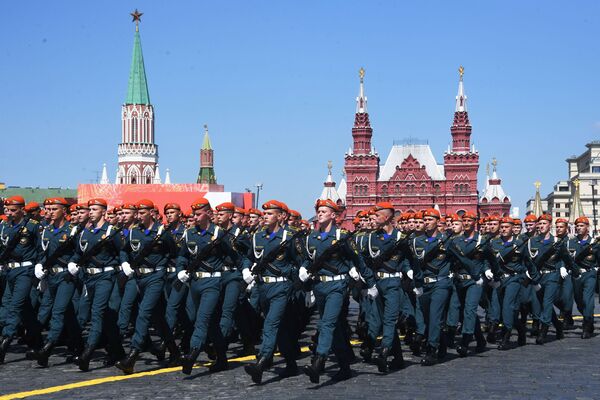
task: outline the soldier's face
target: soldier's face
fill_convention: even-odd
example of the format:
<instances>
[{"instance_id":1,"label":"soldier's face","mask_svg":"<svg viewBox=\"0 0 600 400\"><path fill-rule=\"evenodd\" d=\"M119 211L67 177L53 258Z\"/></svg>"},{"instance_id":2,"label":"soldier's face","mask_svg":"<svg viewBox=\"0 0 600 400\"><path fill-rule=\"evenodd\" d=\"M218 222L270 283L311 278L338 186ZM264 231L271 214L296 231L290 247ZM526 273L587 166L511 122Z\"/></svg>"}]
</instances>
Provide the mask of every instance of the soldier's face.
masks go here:
<instances>
[{"instance_id":1,"label":"soldier's face","mask_svg":"<svg viewBox=\"0 0 600 400\"><path fill-rule=\"evenodd\" d=\"M463 222L464 221L456 220L452 222L452 231L454 234L458 234L462 233L463 229Z\"/></svg>"},{"instance_id":2,"label":"soldier's face","mask_svg":"<svg viewBox=\"0 0 600 400\"><path fill-rule=\"evenodd\" d=\"M525 222L525 226L527 233L534 232L536 228L536 222Z\"/></svg>"},{"instance_id":3,"label":"soldier's face","mask_svg":"<svg viewBox=\"0 0 600 400\"><path fill-rule=\"evenodd\" d=\"M558 236L563 236L566 234L568 229L568 225L564 223L558 223L560 224L556 224L556 232Z\"/></svg>"},{"instance_id":4,"label":"soldier's face","mask_svg":"<svg viewBox=\"0 0 600 400\"><path fill-rule=\"evenodd\" d=\"M501 236L506 237L512 236L513 234L512 230L513 226L512 224L506 223L502 223L500 226L500 232Z\"/></svg>"},{"instance_id":5,"label":"soldier's face","mask_svg":"<svg viewBox=\"0 0 600 400\"><path fill-rule=\"evenodd\" d=\"M406 225L407 229L411 231L415 229L415 220L413 219L409 219Z\"/></svg>"},{"instance_id":6,"label":"soldier's face","mask_svg":"<svg viewBox=\"0 0 600 400\"><path fill-rule=\"evenodd\" d=\"M425 229L425 224L423 220L421 219L417 219L414 221L414 225L415 231L419 232L423 232Z\"/></svg>"},{"instance_id":7,"label":"soldier's face","mask_svg":"<svg viewBox=\"0 0 600 400\"><path fill-rule=\"evenodd\" d=\"M427 216L423 218L424 225L424 229L429 232L433 231L437 228L438 220L437 218L429 216Z\"/></svg>"},{"instance_id":8,"label":"soldier's face","mask_svg":"<svg viewBox=\"0 0 600 400\"><path fill-rule=\"evenodd\" d=\"M8 218L8 219L12 221L19 220L24 216L24 211L22 206L10 205L4 207L5 214Z\"/></svg>"},{"instance_id":9,"label":"soldier's face","mask_svg":"<svg viewBox=\"0 0 600 400\"><path fill-rule=\"evenodd\" d=\"M488 232L492 234L497 234L499 231L500 224L499 221L490 221L488 224ZM512 227L512 224L508 224L511 225Z\"/></svg>"},{"instance_id":10,"label":"soldier's face","mask_svg":"<svg viewBox=\"0 0 600 400\"><path fill-rule=\"evenodd\" d=\"M138 217L141 223L145 225L146 225L150 224L153 220L153 214L150 210L142 208L143 209L138 210Z\"/></svg>"},{"instance_id":11,"label":"soldier's face","mask_svg":"<svg viewBox=\"0 0 600 400\"><path fill-rule=\"evenodd\" d=\"M122 212L122 223L126 225L128 225L134 222L136 214L136 210L128 209L124 209Z\"/></svg>"},{"instance_id":12,"label":"soldier's face","mask_svg":"<svg viewBox=\"0 0 600 400\"><path fill-rule=\"evenodd\" d=\"M521 225L514 225L513 228L513 234L517 235L521 233L522 227Z\"/></svg>"},{"instance_id":13,"label":"soldier's face","mask_svg":"<svg viewBox=\"0 0 600 400\"><path fill-rule=\"evenodd\" d=\"M62 221L64 218L66 214L66 209L64 206L58 205L50 205L46 207L46 212L48 216L50 221L53 223L57 221Z\"/></svg>"},{"instance_id":14,"label":"soldier's face","mask_svg":"<svg viewBox=\"0 0 600 400\"><path fill-rule=\"evenodd\" d=\"M587 224L583 223L577 223L575 229L576 229L576 233L581 236L585 236L587 235L589 231L589 227Z\"/></svg>"},{"instance_id":15,"label":"soldier's face","mask_svg":"<svg viewBox=\"0 0 600 400\"><path fill-rule=\"evenodd\" d=\"M90 210L88 209L79 209L78 212L78 219L79 223L83 223L87 222L90 217Z\"/></svg>"},{"instance_id":16,"label":"soldier's face","mask_svg":"<svg viewBox=\"0 0 600 400\"><path fill-rule=\"evenodd\" d=\"M475 226L475 220L474 220L471 218L464 218L463 221L464 229L466 232L470 232L474 230Z\"/></svg>"},{"instance_id":17,"label":"soldier's face","mask_svg":"<svg viewBox=\"0 0 600 400\"><path fill-rule=\"evenodd\" d=\"M333 210L331 208L322 206L317 209L317 219L320 225L324 226L328 224L333 220L335 219L335 214Z\"/></svg>"},{"instance_id":18,"label":"soldier's face","mask_svg":"<svg viewBox=\"0 0 600 400\"><path fill-rule=\"evenodd\" d=\"M168 224L171 224L179 221L181 215L181 211L176 209L166 209L165 214L166 220Z\"/></svg>"},{"instance_id":19,"label":"soldier's face","mask_svg":"<svg viewBox=\"0 0 600 400\"><path fill-rule=\"evenodd\" d=\"M243 214L239 213L233 213L233 215L231 219L232 223L237 225L240 226L242 225Z\"/></svg>"},{"instance_id":20,"label":"soldier's face","mask_svg":"<svg viewBox=\"0 0 600 400\"><path fill-rule=\"evenodd\" d=\"M543 235L544 234L548 233L550 230L550 222L546 220L542 220L538 222L537 226L539 233Z\"/></svg>"},{"instance_id":21,"label":"soldier's face","mask_svg":"<svg viewBox=\"0 0 600 400\"><path fill-rule=\"evenodd\" d=\"M265 211L263 217L265 225L269 227L274 227L279 221L283 213L277 210L269 209Z\"/></svg>"},{"instance_id":22,"label":"soldier's face","mask_svg":"<svg viewBox=\"0 0 600 400\"><path fill-rule=\"evenodd\" d=\"M229 222L233 220L233 215L231 212L223 211L218 211L217 214L217 220L219 225L223 227L227 227L229 226Z\"/></svg>"},{"instance_id":23,"label":"soldier's face","mask_svg":"<svg viewBox=\"0 0 600 400\"><path fill-rule=\"evenodd\" d=\"M194 210L193 216L194 216L195 225L205 227L203 226L208 226L209 223L211 219L211 215L205 207L205 208Z\"/></svg>"},{"instance_id":24,"label":"soldier's face","mask_svg":"<svg viewBox=\"0 0 600 400\"><path fill-rule=\"evenodd\" d=\"M259 215L254 214L250 214L249 219L249 224L251 227L255 227L256 226L259 224Z\"/></svg>"},{"instance_id":25,"label":"soldier's face","mask_svg":"<svg viewBox=\"0 0 600 400\"><path fill-rule=\"evenodd\" d=\"M98 205L91 205L89 211L89 218L92 223L96 223L102 220L105 216L106 212L106 208L102 206Z\"/></svg>"}]
</instances>

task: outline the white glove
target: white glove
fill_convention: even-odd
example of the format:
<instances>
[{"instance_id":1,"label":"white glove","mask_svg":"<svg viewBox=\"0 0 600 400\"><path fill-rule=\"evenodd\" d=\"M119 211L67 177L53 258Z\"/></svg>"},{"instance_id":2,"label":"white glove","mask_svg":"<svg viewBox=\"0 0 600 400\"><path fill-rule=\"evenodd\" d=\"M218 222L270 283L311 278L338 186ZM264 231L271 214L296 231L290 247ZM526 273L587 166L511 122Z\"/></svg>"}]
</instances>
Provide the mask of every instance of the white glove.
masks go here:
<instances>
[{"instance_id":1,"label":"white glove","mask_svg":"<svg viewBox=\"0 0 600 400\"><path fill-rule=\"evenodd\" d=\"M37 279L41 280L45 277L46 273L43 268L43 265L38 263L38 264L35 265L34 269L34 273Z\"/></svg>"},{"instance_id":2,"label":"white glove","mask_svg":"<svg viewBox=\"0 0 600 400\"><path fill-rule=\"evenodd\" d=\"M47 289L47 284L46 280L40 280L40 282L38 284L37 288L40 293L44 293Z\"/></svg>"},{"instance_id":3,"label":"white glove","mask_svg":"<svg viewBox=\"0 0 600 400\"><path fill-rule=\"evenodd\" d=\"M487 279L491 281L493 280L494 276L492 271L490 270L485 270L484 274Z\"/></svg>"},{"instance_id":4,"label":"white glove","mask_svg":"<svg viewBox=\"0 0 600 400\"><path fill-rule=\"evenodd\" d=\"M526 272L527 279L528 277L531 281L532 279L531 274L530 276L528 269Z\"/></svg>"},{"instance_id":5,"label":"white glove","mask_svg":"<svg viewBox=\"0 0 600 400\"><path fill-rule=\"evenodd\" d=\"M306 293L305 294L305 304L306 308L310 308L313 307L316 301L316 299L313 291L311 291Z\"/></svg>"},{"instance_id":6,"label":"white glove","mask_svg":"<svg viewBox=\"0 0 600 400\"><path fill-rule=\"evenodd\" d=\"M74 276L78 274L79 270L79 268L76 263L72 262L69 262L67 266L69 273Z\"/></svg>"},{"instance_id":7,"label":"white glove","mask_svg":"<svg viewBox=\"0 0 600 400\"><path fill-rule=\"evenodd\" d=\"M360 275L356 268L354 267L352 267L349 271L349 275L352 279L356 281L360 280Z\"/></svg>"},{"instance_id":8,"label":"white glove","mask_svg":"<svg viewBox=\"0 0 600 400\"><path fill-rule=\"evenodd\" d=\"M406 272L406 276L411 280L415 279L414 278L414 273L412 269L411 269Z\"/></svg>"},{"instance_id":9,"label":"white glove","mask_svg":"<svg viewBox=\"0 0 600 400\"><path fill-rule=\"evenodd\" d=\"M304 267L300 267L299 272L299 278L302 282L306 282L309 278L309 274L306 268Z\"/></svg>"},{"instance_id":10,"label":"white glove","mask_svg":"<svg viewBox=\"0 0 600 400\"><path fill-rule=\"evenodd\" d=\"M182 282L183 283L187 282L190 278L190 277L189 273L185 270L181 270L177 275L178 280Z\"/></svg>"},{"instance_id":11,"label":"white glove","mask_svg":"<svg viewBox=\"0 0 600 400\"><path fill-rule=\"evenodd\" d=\"M367 290L367 295L371 300L375 299L378 295L379 293L377 288L375 284L374 286L373 286Z\"/></svg>"},{"instance_id":12,"label":"white glove","mask_svg":"<svg viewBox=\"0 0 600 400\"><path fill-rule=\"evenodd\" d=\"M254 277L250 270L248 268L244 268L242 271L242 276L244 281L249 285L250 283L254 281Z\"/></svg>"},{"instance_id":13,"label":"white glove","mask_svg":"<svg viewBox=\"0 0 600 400\"><path fill-rule=\"evenodd\" d=\"M568 277L568 273L565 267L561 267L560 270L560 272L561 278L566 279L564 278Z\"/></svg>"},{"instance_id":14,"label":"white glove","mask_svg":"<svg viewBox=\"0 0 600 400\"><path fill-rule=\"evenodd\" d=\"M479 286L482 286L483 284L483 278L480 277L479 280L478 280L474 283Z\"/></svg>"},{"instance_id":15,"label":"white glove","mask_svg":"<svg viewBox=\"0 0 600 400\"><path fill-rule=\"evenodd\" d=\"M423 288L421 287L417 288L416 286L413 290L413 291L415 294L417 298L418 298L423 295Z\"/></svg>"},{"instance_id":16,"label":"white glove","mask_svg":"<svg viewBox=\"0 0 600 400\"><path fill-rule=\"evenodd\" d=\"M5 266L4 265L0 265L0 272L4 270Z\"/></svg>"},{"instance_id":17,"label":"white glove","mask_svg":"<svg viewBox=\"0 0 600 400\"><path fill-rule=\"evenodd\" d=\"M536 284L534 287L534 289L536 292L540 290L541 290L541 286L540 284Z\"/></svg>"},{"instance_id":18,"label":"white glove","mask_svg":"<svg viewBox=\"0 0 600 400\"><path fill-rule=\"evenodd\" d=\"M499 287L500 287L501 283L502 282L496 281L492 281L488 284L493 288L495 289Z\"/></svg>"},{"instance_id":19,"label":"white glove","mask_svg":"<svg viewBox=\"0 0 600 400\"><path fill-rule=\"evenodd\" d=\"M250 293L254 287L256 283L255 279L254 281L253 279L251 283L247 284L246 291L248 293Z\"/></svg>"},{"instance_id":20,"label":"white glove","mask_svg":"<svg viewBox=\"0 0 600 400\"><path fill-rule=\"evenodd\" d=\"M129 277L133 275L134 271L128 262L123 262L121 265L122 270L125 275L125 276Z\"/></svg>"}]
</instances>

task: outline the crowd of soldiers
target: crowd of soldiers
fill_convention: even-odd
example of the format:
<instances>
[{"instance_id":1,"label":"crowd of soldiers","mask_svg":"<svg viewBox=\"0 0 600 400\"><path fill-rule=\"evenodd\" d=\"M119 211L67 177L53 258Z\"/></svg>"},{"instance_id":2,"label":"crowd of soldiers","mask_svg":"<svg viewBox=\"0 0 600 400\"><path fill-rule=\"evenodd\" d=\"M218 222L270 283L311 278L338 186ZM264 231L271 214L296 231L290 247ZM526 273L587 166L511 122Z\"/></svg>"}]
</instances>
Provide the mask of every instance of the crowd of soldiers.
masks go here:
<instances>
[{"instance_id":1,"label":"crowd of soldiers","mask_svg":"<svg viewBox=\"0 0 600 400\"><path fill-rule=\"evenodd\" d=\"M168 203L159 211L149 199L110 208L105 200L99 198L71 205L63 198L47 198L42 206L26 203L21 196L6 198L0 228L0 365L16 340L28 346L26 357L46 368L55 347L66 347L70 359L86 372L95 351L105 349L105 363L131 375L141 352L149 352L165 365L182 367L182 372L189 375L203 350L212 360L211 373L228 369L227 351L230 344L239 341L244 354L256 355L256 361L244 367L254 383L261 383L263 372L271 367L277 348L285 361L284 377L305 373L313 383L318 383L328 357L333 353L340 368L332 379L345 380L352 376L351 365L357 361L350 339L358 335L362 362L374 363L382 374L405 366L399 331L404 335L404 343L427 367L445 359L449 347L462 357L485 350L491 342L500 350L512 349L511 334L517 332L516 346L525 346L528 331L538 345L547 342L549 327L553 326L556 340L564 337L564 330L575 329L571 312L574 304L583 317L581 338L592 338L594 327L594 302L600 245L590 237L588 218L577 218L572 235L565 219L552 220L551 215L529 215L523 220L494 216L481 219L472 212L442 216L435 207L414 213L397 213L393 205L385 201L356 215L353 232L341 229L341 207L332 200L318 200L315 205L316 217L310 223L281 201L270 200L259 209L242 209L229 202L212 206L206 198L198 198L186 213L178 203ZM312 360L300 370L296 362L301 353L300 340L317 310L319 317L310 345ZM348 309L352 299L360 305L356 327L350 327ZM526 320L533 318L530 330Z\"/></svg>"}]
</instances>

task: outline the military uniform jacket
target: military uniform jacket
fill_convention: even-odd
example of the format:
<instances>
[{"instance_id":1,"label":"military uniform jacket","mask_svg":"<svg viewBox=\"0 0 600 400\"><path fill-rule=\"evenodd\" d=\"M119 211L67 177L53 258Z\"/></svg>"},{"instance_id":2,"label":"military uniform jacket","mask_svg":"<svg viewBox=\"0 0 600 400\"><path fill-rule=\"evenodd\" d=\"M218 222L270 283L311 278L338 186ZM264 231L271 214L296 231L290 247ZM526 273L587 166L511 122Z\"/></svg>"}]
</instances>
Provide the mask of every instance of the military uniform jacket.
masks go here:
<instances>
[{"instance_id":1,"label":"military uniform jacket","mask_svg":"<svg viewBox=\"0 0 600 400\"><path fill-rule=\"evenodd\" d=\"M167 266L173 269L172 273L175 270L177 257L180 253L183 242L183 238L186 230L184 224L180 223L169 231L171 237L174 242L175 249L175 253L170 255ZM170 227L166 226L167 230Z\"/></svg>"},{"instance_id":2,"label":"military uniform jacket","mask_svg":"<svg viewBox=\"0 0 600 400\"><path fill-rule=\"evenodd\" d=\"M485 235L481 235L479 232L475 232L472 238L460 235L452 239L452 244L449 248L455 257L454 270L459 274L466 274L471 275L471 278L477 281L485 271L491 269L489 261L491 254L490 243Z\"/></svg>"},{"instance_id":3,"label":"military uniform jacket","mask_svg":"<svg viewBox=\"0 0 600 400\"><path fill-rule=\"evenodd\" d=\"M598 263L600 259L600 245L594 241L588 235L587 239L581 239L576 237L569 239L566 245L567 250L572 260L571 269L580 269L574 272L576 276L591 269L598 267Z\"/></svg>"},{"instance_id":4,"label":"military uniform jacket","mask_svg":"<svg viewBox=\"0 0 600 400\"><path fill-rule=\"evenodd\" d=\"M492 263L492 272L495 274L518 274L525 273L527 269L524 264L525 251L527 251L522 237L513 237L512 240L506 242L499 236L490 241L490 248L494 257Z\"/></svg>"},{"instance_id":5,"label":"military uniform jacket","mask_svg":"<svg viewBox=\"0 0 600 400\"><path fill-rule=\"evenodd\" d=\"M552 271L557 271L560 267L564 265L562 262L571 263L566 247L566 240L561 242L561 239L552 235L547 239L540 235L535 235L528 241L526 254L527 259L532 269L529 274L533 277L541 272ZM548 252L553 252L550 256L544 255ZM540 261L545 259L545 262Z\"/></svg>"},{"instance_id":6,"label":"military uniform jacket","mask_svg":"<svg viewBox=\"0 0 600 400\"><path fill-rule=\"evenodd\" d=\"M247 231L244 230L240 227L234 224L227 232L228 236L224 241L226 246L228 247L226 262L227 267L231 269L239 269L245 264L243 260L247 257L247 253L251 246L251 242L250 236Z\"/></svg>"},{"instance_id":7,"label":"military uniform jacket","mask_svg":"<svg viewBox=\"0 0 600 400\"><path fill-rule=\"evenodd\" d=\"M297 269L303 263L302 254L302 245L301 241L294 237L295 232L288 226L280 228L277 232L269 232L265 227L252 235L252 244L247 258L244 262L243 268L250 268L252 263L260 263L263 257L270 257L271 252L277 252L277 256L275 260L266 264L264 269L260 274L264 276L275 277L281 276L292 279Z\"/></svg>"},{"instance_id":8,"label":"military uniform jacket","mask_svg":"<svg viewBox=\"0 0 600 400\"><path fill-rule=\"evenodd\" d=\"M426 234L416 236L412 239L411 248L414 254L413 275L416 287L422 287L425 278L445 279L449 277L452 267L452 261L450 255L447 250L449 239L447 235L436 231L435 235L430 237Z\"/></svg>"},{"instance_id":9,"label":"military uniform jacket","mask_svg":"<svg viewBox=\"0 0 600 400\"><path fill-rule=\"evenodd\" d=\"M151 246L150 253L136 264L131 266L137 268L142 267L147 268L164 269L167 267L169 259L176 255L176 247L175 242L169 231L163 225L158 222L154 222L152 226L148 229L140 225L135 225L129 230L128 234L125 238L125 248L130 263L134 263L139 258L139 254L148 251L144 248Z\"/></svg>"},{"instance_id":10,"label":"military uniform jacket","mask_svg":"<svg viewBox=\"0 0 600 400\"><path fill-rule=\"evenodd\" d=\"M225 231L214 224L210 223L206 230L202 230L197 226L190 228L185 231L177 259L176 264L177 272L184 270L192 263L196 264L195 271L191 272L208 272L210 273L223 271L228 250L224 237L226 235ZM196 263L196 259L203 253L206 246L211 246L212 250L204 257ZM217 244L210 243L218 240Z\"/></svg>"},{"instance_id":11,"label":"military uniform jacket","mask_svg":"<svg viewBox=\"0 0 600 400\"><path fill-rule=\"evenodd\" d=\"M37 263L39 259L39 234L40 230L38 222L34 220L23 218L20 223L14 224L9 221L3 221L0 225L0 254L4 253L4 249L11 241L11 239L20 233L20 238L19 240L4 260L6 263L11 262L28 262Z\"/></svg>"},{"instance_id":12,"label":"military uniform jacket","mask_svg":"<svg viewBox=\"0 0 600 400\"><path fill-rule=\"evenodd\" d=\"M120 234L114 234L115 227L106 222L102 226L98 227L90 226L84 229L78 236L75 247L75 251L70 261L77 264L87 251L93 251L98 242L108 237L113 237L102 246L101 250L94 255L86 265L81 265L84 267L102 268L107 267L117 267L122 263L128 261L128 256L124 249L124 244Z\"/></svg>"},{"instance_id":13,"label":"military uniform jacket","mask_svg":"<svg viewBox=\"0 0 600 400\"><path fill-rule=\"evenodd\" d=\"M366 264L375 269L374 273L380 272L393 273L401 272L406 273L410 267L409 260L406 251L401 248L386 259L378 259L382 257L396 245L398 241L405 239L399 230L395 229L389 235L381 229L370 233L366 236L366 242L365 249L362 253Z\"/></svg>"},{"instance_id":14,"label":"military uniform jacket","mask_svg":"<svg viewBox=\"0 0 600 400\"><path fill-rule=\"evenodd\" d=\"M78 226L65 222L62 227L56 227L52 224L45 226L41 233L39 253L40 255L38 262L43 265L47 270L56 267L65 268L75 252L76 239L79 232ZM57 250L61 253L56 254Z\"/></svg>"}]
</instances>

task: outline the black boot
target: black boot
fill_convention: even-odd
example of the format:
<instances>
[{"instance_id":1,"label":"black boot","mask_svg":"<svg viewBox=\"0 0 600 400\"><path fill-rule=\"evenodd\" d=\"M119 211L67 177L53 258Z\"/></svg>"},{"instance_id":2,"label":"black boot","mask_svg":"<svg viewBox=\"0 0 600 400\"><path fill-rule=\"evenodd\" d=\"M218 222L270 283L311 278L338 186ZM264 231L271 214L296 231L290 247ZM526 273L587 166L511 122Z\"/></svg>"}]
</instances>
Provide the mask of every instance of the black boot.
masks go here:
<instances>
[{"instance_id":1,"label":"black boot","mask_svg":"<svg viewBox=\"0 0 600 400\"><path fill-rule=\"evenodd\" d=\"M286 378L290 377L297 376L299 372L297 364L295 360L294 359L290 359L290 360L286 359L286 366L284 370L279 375L280 378Z\"/></svg>"},{"instance_id":2,"label":"black boot","mask_svg":"<svg viewBox=\"0 0 600 400\"><path fill-rule=\"evenodd\" d=\"M167 348L169 352L168 365L170 367L174 367L180 365L181 355L181 353L174 340L169 342L165 342L166 348Z\"/></svg>"},{"instance_id":3,"label":"black boot","mask_svg":"<svg viewBox=\"0 0 600 400\"><path fill-rule=\"evenodd\" d=\"M468 334L463 334L462 337L460 344L456 346L456 350L459 356L462 357L466 357L468 353L468 348L470 341L471 343L472 335Z\"/></svg>"},{"instance_id":4,"label":"black boot","mask_svg":"<svg viewBox=\"0 0 600 400\"><path fill-rule=\"evenodd\" d=\"M593 334L593 320L590 318L584 318L582 328L582 333L581 338L583 339L587 339L592 338Z\"/></svg>"},{"instance_id":5,"label":"black boot","mask_svg":"<svg viewBox=\"0 0 600 400\"><path fill-rule=\"evenodd\" d=\"M498 350L508 350L510 347L510 345L511 329L507 329L505 326L502 336L501 341L498 345Z\"/></svg>"},{"instance_id":6,"label":"black boot","mask_svg":"<svg viewBox=\"0 0 600 400\"><path fill-rule=\"evenodd\" d=\"M537 337L540 331L540 324L539 320L533 320L532 324L532 328L530 334L531 337Z\"/></svg>"},{"instance_id":7,"label":"black boot","mask_svg":"<svg viewBox=\"0 0 600 400\"><path fill-rule=\"evenodd\" d=\"M449 326L448 325L446 334L447 342L447 347L450 348L455 348L455 340L456 332L457 328L453 326Z\"/></svg>"},{"instance_id":8,"label":"black boot","mask_svg":"<svg viewBox=\"0 0 600 400\"><path fill-rule=\"evenodd\" d=\"M133 373L135 364L139 356L140 351L137 349L132 349L128 356L124 359L115 363L115 367L121 370L125 375L129 375Z\"/></svg>"},{"instance_id":9,"label":"black boot","mask_svg":"<svg viewBox=\"0 0 600 400\"><path fill-rule=\"evenodd\" d=\"M359 352L360 355L365 363L370 363L372 359L372 355L374 347L374 343L373 339L369 336L367 335Z\"/></svg>"},{"instance_id":10,"label":"black boot","mask_svg":"<svg viewBox=\"0 0 600 400\"><path fill-rule=\"evenodd\" d=\"M218 354L216 359L209 368L209 372L214 373L224 371L228 369L228 362L227 358L225 354Z\"/></svg>"},{"instance_id":11,"label":"black boot","mask_svg":"<svg viewBox=\"0 0 600 400\"><path fill-rule=\"evenodd\" d=\"M11 342L11 338L5 337L0 337L0 364L3 364L5 359L6 353L9 347Z\"/></svg>"},{"instance_id":12,"label":"black boot","mask_svg":"<svg viewBox=\"0 0 600 400\"><path fill-rule=\"evenodd\" d=\"M393 371L398 370L404 368L404 361L401 346L398 344L397 348L392 347L392 353L393 357L390 363L389 364L389 369Z\"/></svg>"},{"instance_id":13,"label":"black boot","mask_svg":"<svg viewBox=\"0 0 600 400\"><path fill-rule=\"evenodd\" d=\"M379 355L378 356L375 360L376 363L378 368L378 371L382 373L386 373L389 371L387 359L390 353L390 348L382 348Z\"/></svg>"},{"instance_id":14,"label":"black boot","mask_svg":"<svg viewBox=\"0 0 600 400\"><path fill-rule=\"evenodd\" d=\"M161 362L165 360L165 356L167 347L165 341L160 341L160 342L157 346L153 343L150 344L150 353L156 357L159 362Z\"/></svg>"},{"instance_id":15,"label":"black boot","mask_svg":"<svg viewBox=\"0 0 600 400\"><path fill-rule=\"evenodd\" d=\"M42 348L36 352L35 357L37 360L37 364L42 367L47 367L48 363L49 357L54 347L54 343L52 342L47 342Z\"/></svg>"},{"instance_id":16,"label":"black boot","mask_svg":"<svg viewBox=\"0 0 600 400\"><path fill-rule=\"evenodd\" d=\"M89 365L94 349L86 345L83 350L80 356L76 357L75 362L78 366L80 370L85 372L89 371Z\"/></svg>"},{"instance_id":17,"label":"black boot","mask_svg":"<svg viewBox=\"0 0 600 400\"><path fill-rule=\"evenodd\" d=\"M476 342L476 346L475 351L478 353L484 352L487 346L487 342L482 332L480 326L478 329L476 326L475 334L474 334Z\"/></svg>"},{"instance_id":18,"label":"black boot","mask_svg":"<svg viewBox=\"0 0 600 400\"><path fill-rule=\"evenodd\" d=\"M350 364L346 363L341 363L340 361L340 368L338 372L332 376L332 380L339 382L340 381L344 381L350 379L352 376L352 372L350 366Z\"/></svg>"},{"instance_id":19,"label":"black boot","mask_svg":"<svg viewBox=\"0 0 600 400\"><path fill-rule=\"evenodd\" d=\"M423 335L417 333L414 337L411 344L410 343L410 348L413 354L413 355L417 356L421 355L421 350L423 343L424 339Z\"/></svg>"},{"instance_id":20,"label":"black boot","mask_svg":"<svg viewBox=\"0 0 600 400\"><path fill-rule=\"evenodd\" d=\"M575 329L574 322L571 311L564 311L563 316L563 330L573 330Z\"/></svg>"},{"instance_id":21,"label":"black boot","mask_svg":"<svg viewBox=\"0 0 600 400\"><path fill-rule=\"evenodd\" d=\"M190 350L190 353L186 354L187 355L182 356L181 360L182 368L182 373L187 374L185 375L190 375L195 362L199 355L201 351L201 349L196 347Z\"/></svg>"},{"instance_id":22,"label":"black boot","mask_svg":"<svg viewBox=\"0 0 600 400\"><path fill-rule=\"evenodd\" d=\"M536 339L536 344L541 345L543 345L546 341L548 330L549 326L545 324L541 324L540 329L538 335Z\"/></svg>"},{"instance_id":23,"label":"black boot","mask_svg":"<svg viewBox=\"0 0 600 400\"><path fill-rule=\"evenodd\" d=\"M554 321L554 325L556 334L556 339L559 340L564 339L564 329L563 322L557 319Z\"/></svg>"},{"instance_id":24,"label":"black boot","mask_svg":"<svg viewBox=\"0 0 600 400\"><path fill-rule=\"evenodd\" d=\"M244 367L246 373L250 375L252 380L255 384L261 384L263 372L267 368L268 360L266 357L259 355L255 364L251 365L248 365Z\"/></svg>"},{"instance_id":25,"label":"black boot","mask_svg":"<svg viewBox=\"0 0 600 400\"><path fill-rule=\"evenodd\" d=\"M318 355L314 357L311 365L308 365L303 368L303 372L309 377L311 382L317 384L319 383L320 374L323 372L325 363L326 357L322 355Z\"/></svg>"},{"instance_id":26,"label":"black boot","mask_svg":"<svg viewBox=\"0 0 600 400\"><path fill-rule=\"evenodd\" d=\"M421 365L424 366L431 366L436 364L438 360L437 353L437 349L429 345L427 347L425 356L421 359Z\"/></svg>"},{"instance_id":27,"label":"black boot","mask_svg":"<svg viewBox=\"0 0 600 400\"><path fill-rule=\"evenodd\" d=\"M525 326L520 322L522 321L518 321L516 327L518 333L518 337L517 342L518 346L522 346L526 345L527 338L526 337L526 330Z\"/></svg>"},{"instance_id":28,"label":"black boot","mask_svg":"<svg viewBox=\"0 0 600 400\"><path fill-rule=\"evenodd\" d=\"M488 333L487 338L486 338L488 343L496 343L496 335L498 328L498 323L494 322L493 322L490 327Z\"/></svg>"}]
</instances>

